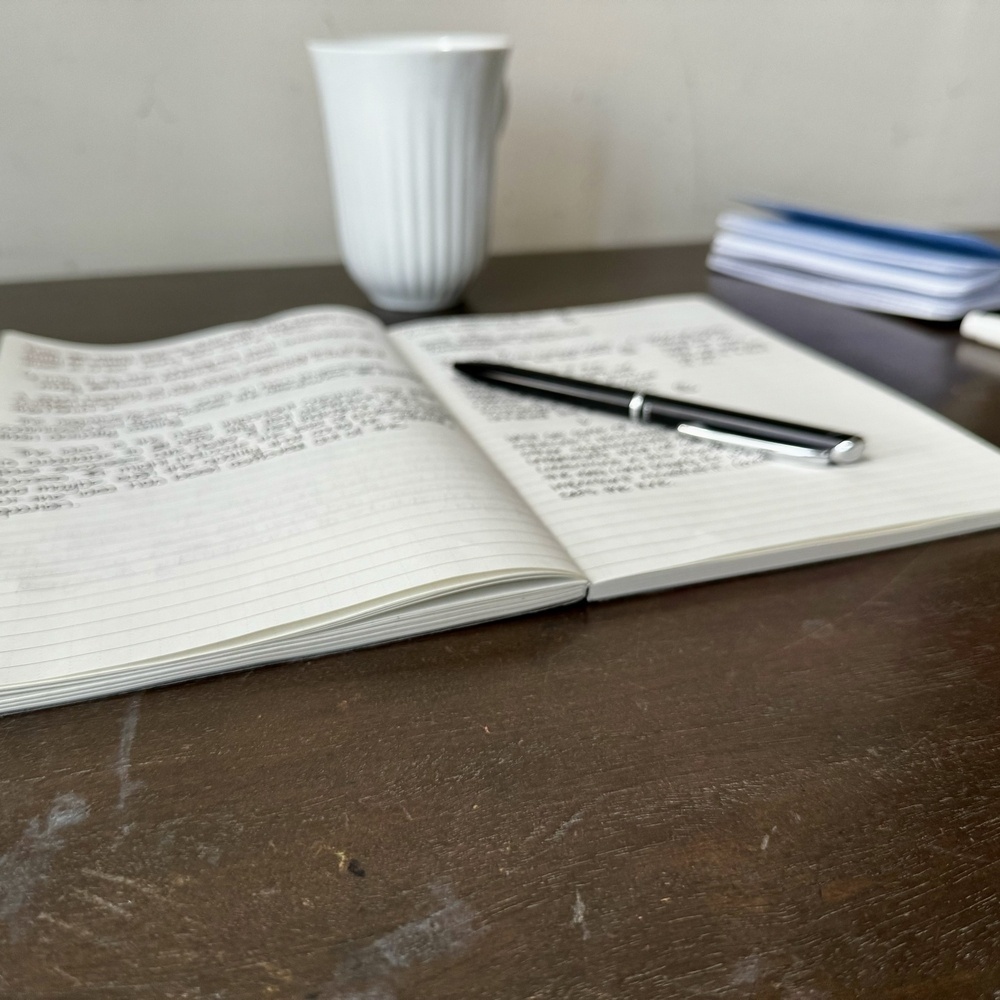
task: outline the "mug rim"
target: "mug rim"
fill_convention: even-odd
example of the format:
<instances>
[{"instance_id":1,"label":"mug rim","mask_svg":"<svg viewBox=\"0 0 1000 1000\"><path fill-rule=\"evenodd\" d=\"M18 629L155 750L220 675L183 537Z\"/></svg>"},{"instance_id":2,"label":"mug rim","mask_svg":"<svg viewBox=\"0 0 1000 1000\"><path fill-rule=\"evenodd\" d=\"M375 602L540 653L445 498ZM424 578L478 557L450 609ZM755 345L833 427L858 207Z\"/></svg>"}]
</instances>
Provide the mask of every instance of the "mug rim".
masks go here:
<instances>
[{"instance_id":1,"label":"mug rim","mask_svg":"<svg viewBox=\"0 0 1000 1000\"><path fill-rule=\"evenodd\" d=\"M444 54L508 50L511 46L509 38L503 34L468 32L414 32L402 33L367 34L340 39L320 39L310 40L306 43L311 51L361 55L384 55L388 56L411 55Z\"/></svg>"}]
</instances>

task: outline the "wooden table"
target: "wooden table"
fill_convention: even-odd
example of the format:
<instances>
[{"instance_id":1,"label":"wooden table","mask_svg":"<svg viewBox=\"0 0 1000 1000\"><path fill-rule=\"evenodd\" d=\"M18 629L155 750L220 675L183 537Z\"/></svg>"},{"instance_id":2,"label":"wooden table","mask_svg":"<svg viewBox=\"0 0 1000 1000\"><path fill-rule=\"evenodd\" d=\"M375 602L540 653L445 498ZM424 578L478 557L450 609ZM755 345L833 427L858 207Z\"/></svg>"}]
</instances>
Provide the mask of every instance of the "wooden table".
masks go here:
<instances>
[{"instance_id":1,"label":"wooden table","mask_svg":"<svg viewBox=\"0 0 1000 1000\"><path fill-rule=\"evenodd\" d=\"M413 998L933 998L996 1000L1000 984L1000 531L879 554L538 615L377 648L0 720L0 998L396 999ZM496 312L705 289L768 324L874 375L993 441L1000 442L1000 352L960 350L955 332L845 310L706 275L702 247L498 258L468 291L468 310ZM340 269L312 268L30 284L0 288L0 324L52 336L111 342L159 336L316 302L365 303Z\"/></svg>"}]
</instances>

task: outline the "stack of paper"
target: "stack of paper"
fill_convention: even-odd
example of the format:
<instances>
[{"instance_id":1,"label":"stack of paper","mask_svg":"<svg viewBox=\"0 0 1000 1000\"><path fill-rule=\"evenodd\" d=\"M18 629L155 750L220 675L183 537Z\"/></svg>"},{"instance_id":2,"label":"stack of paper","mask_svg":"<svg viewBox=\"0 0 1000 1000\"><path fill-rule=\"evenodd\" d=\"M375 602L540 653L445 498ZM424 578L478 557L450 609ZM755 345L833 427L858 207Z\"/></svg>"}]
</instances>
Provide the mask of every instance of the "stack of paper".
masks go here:
<instances>
[{"instance_id":1,"label":"stack of paper","mask_svg":"<svg viewBox=\"0 0 1000 1000\"><path fill-rule=\"evenodd\" d=\"M972 309L988 309L1000 306L1000 248L979 238L961 234L886 225L767 202L752 202L755 212L730 212L720 215L707 266L718 272L760 284L845 305L928 320L954 320Z\"/></svg>"}]
</instances>

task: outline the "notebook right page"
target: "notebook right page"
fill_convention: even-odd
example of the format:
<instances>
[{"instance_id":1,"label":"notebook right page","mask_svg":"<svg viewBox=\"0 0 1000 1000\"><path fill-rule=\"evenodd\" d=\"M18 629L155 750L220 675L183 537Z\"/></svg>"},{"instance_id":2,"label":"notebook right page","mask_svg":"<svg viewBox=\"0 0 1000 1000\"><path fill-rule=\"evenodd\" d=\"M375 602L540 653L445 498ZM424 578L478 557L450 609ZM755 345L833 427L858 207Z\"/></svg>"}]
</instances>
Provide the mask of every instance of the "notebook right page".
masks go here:
<instances>
[{"instance_id":1,"label":"notebook right page","mask_svg":"<svg viewBox=\"0 0 1000 1000\"><path fill-rule=\"evenodd\" d=\"M588 576L592 600L890 547L1000 525L1000 452L961 429L878 384L789 341L701 295L617 305L506 316L485 316L424 321L395 328L391 338L549 527ZM867 456L856 465L840 467L771 458L760 452L686 440L673 431L472 382L452 369L455 361L496 361L861 435L867 440Z\"/></svg>"}]
</instances>

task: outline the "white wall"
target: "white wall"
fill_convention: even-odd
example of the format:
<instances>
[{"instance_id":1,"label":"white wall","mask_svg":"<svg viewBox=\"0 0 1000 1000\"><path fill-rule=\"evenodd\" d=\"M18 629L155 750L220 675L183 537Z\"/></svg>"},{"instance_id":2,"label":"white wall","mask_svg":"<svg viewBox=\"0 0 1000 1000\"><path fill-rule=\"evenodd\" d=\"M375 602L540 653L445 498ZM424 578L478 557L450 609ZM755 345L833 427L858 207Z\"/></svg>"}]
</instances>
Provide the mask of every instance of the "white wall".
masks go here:
<instances>
[{"instance_id":1,"label":"white wall","mask_svg":"<svg viewBox=\"0 0 1000 1000\"><path fill-rule=\"evenodd\" d=\"M314 90L303 40L382 30L470 29L506 32L516 44L510 75L513 107L500 152L494 247L498 252L684 241L708 236L716 214L733 195L753 192L900 220L959 226L1000 226L1000 3L993 0L244 0L0 0L0 280L332 260L337 255Z\"/></svg>"}]
</instances>

